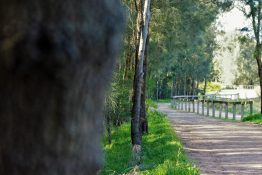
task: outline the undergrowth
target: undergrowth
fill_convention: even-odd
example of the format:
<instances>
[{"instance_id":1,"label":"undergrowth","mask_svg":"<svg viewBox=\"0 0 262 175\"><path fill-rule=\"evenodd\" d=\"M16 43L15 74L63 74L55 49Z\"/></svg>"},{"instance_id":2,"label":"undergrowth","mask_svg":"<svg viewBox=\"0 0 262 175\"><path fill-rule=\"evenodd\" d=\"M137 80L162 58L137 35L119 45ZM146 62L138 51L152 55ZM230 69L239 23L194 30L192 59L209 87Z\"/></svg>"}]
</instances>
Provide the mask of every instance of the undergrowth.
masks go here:
<instances>
[{"instance_id":1,"label":"undergrowth","mask_svg":"<svg viewBox=\"0 0 262 175\"><path fill-rule=\"evenodd\" d=\"M262 114L258 113L257 114L251 115L248 116L242 119L243 123L244 122L248 121L253 123L262 124Z\"/></svg>"},{"instance_id":2,"label":"undergrowth","mask_svg":"<svg viewBox=\"0 0 262 175\"><path fill-rule=\"evenodd\" d=\"M149 175L195 175L199 174L199 170L194 166L190 163L183 150L183 146L177 137L166 116L154 110L148 112L149 128L149 134L143 136L142 151L142 159L141 164L137 167L133 167L131 164L131 156L130 131L130 123L123 124L120 128L114 128L112 135L112 144L107 144L105 138L104 147L106 158L104 167L100 174L105 175L132 174L132 172L136 172L136 174Z\"/></svg>"}]
</instances>

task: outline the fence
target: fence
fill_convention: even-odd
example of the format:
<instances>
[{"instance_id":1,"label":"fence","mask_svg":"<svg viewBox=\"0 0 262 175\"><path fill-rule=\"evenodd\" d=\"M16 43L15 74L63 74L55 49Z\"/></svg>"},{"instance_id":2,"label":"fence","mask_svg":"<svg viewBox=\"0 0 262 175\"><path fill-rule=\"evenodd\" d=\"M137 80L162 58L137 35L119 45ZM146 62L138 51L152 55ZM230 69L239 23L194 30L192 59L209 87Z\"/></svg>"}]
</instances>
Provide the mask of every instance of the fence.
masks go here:
<instances>
[{"instance_id":1,"label":"fence","mask_svg":"<svg viewBox=\"0 0 262 175\"><path fill-rule=\"evenodd\" d=\"M216 113L218 113L218 117L222 119L222 114L224 114L224 118L228 119L229 113L229 107L232 106L232 119L236 120L237 112L237 110L236 110L239 105L240 109L240 118L242 119L244 116L245 110L245 106L249 104L249 114L251 114L252 116L253 110L253 101L248 99L241 99L237 98L237 94L225 94L227 95L217 96L212 95L202 96L174 96L172 102L172 106L174 106L177 110L181 110L195 113L209 116L216 117Z\"/></svg>"}]
</instances>

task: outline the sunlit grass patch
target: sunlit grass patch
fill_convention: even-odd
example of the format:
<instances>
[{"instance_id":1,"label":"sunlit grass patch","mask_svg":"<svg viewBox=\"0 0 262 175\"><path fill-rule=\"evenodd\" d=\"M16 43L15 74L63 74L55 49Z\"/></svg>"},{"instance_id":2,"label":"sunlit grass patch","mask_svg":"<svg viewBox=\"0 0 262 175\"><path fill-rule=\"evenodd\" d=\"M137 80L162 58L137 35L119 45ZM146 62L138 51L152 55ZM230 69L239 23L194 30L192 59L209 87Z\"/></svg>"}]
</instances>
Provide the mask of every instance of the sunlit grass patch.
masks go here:
<instances>
[{"instance_id":1,"label":"sunlit grass patch","mask_svg":"<svg viewBox=\"0 0 262 175\"><path fill-rule=\"evenodd\" d=\"M195 175L199 174L198 168L197 168L190 163L185 154L181 143L177 137L166 116L156 111L151 111L148 113L149 127L149 134L143 136L142 151L142 161L138 168L132 167L131 162L131 155L130 132L130 124L124 124L119 128L114 130L112 137L112 144L110 145L105 142L104 148L106 156L106 160L105 165L103 169L100 174L103 175L112 175L123 174L135 171L139 171L139 174L148 175Z\"/></svg>"}]
</instances>

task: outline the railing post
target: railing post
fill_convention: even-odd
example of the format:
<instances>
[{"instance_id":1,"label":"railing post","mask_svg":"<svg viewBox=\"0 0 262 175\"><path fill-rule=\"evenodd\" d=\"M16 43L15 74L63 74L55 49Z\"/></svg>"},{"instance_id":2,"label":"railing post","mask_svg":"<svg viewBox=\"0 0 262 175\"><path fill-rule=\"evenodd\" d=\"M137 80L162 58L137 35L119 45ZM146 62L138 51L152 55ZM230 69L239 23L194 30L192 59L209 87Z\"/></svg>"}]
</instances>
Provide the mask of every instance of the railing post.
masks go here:
<instances>
[{"instance_id":1,"label":"railing post","mask_svg":"<svg viewBox=\"0 0 262 175\"><path fill-rule=\"evenodd\" d=\"M209 106L209 100L207 100L207 116L209 116L209 108L210 104Z\"/></svg>"},{"instance_id":2,"label":"railing post","mask_svg":"<svg viewBox=\"0 0 262 175\"><path fill-rule=\"evenodd\" d=\"M197 114L199 114L199 99L197 99Z\"/></svg>"},{"instance_id":3,"label":"railing post","mask_svg":"<svg viewBox=\"0 0 262 175\"><path fill-rule=\"evenodd\" d=\"M171 105L173 107L176 109L177 109L177 104L176 106L177 101L176 103L175 98L172 98Z\"/></svg>"},{"instance_id":4,"label":"railing post","mask_svg":"<svg viewBox=\"0 0 262 175\"><path fill-rule=\"evenodd\" d=\"M226 102L225 105L225 118L228 119L228 102Z\"/></svg>"},{"instance_id":5,"label":"railing post","mask_svg":"<svg viewBox=\"0 0 262 175\"><path fill-rule=\"evenodd\" d=\"M195 113L195 102L194 98L192 102L193 108L193 113Z\"/></svg>"},{"instance_id":6,"label":"railing post","mask_svg":"<svg viewBox=\"0 0 262 175\"><path fill-rule=\"evenodd\" d=\"M236 118L236 103L233 103L233 120L237 119Z\"/></svg>"},{"instance_id":7,"label":"railing post","mask_svg":"<svg viewBox=\"0 0 262 175\"><path fill-rule=\"evenodd\" d=\"M241 103L241 121L244 117L244 103Z\"/></svg>"},{"instance_id":8,"label":"railing post","mask_svg":"<svg viewBox=\"0 0 262 175\"><path fill-rule=\"evenodd\" d=\"M223 106L221 101L219 104L219 118L223 117L222 116L222 114Z\"/></svg>"},{"instance_id":9,"label":"railing post","mask_svg":"<svg viewBox=\"0 0 262 175\"><path fill-rule=\"evenodd\" d=\"M188 100L186 98L185 100L185 110L187 113L187 104Z\"/></svg>"},{"instance_id":10,"label":"railing post","mask_svg":"<svg viewBox=\"0 0 262 175\"><path fill-rule=\"evenodd\" d=\"M191 101L192 100L188 99L188 112L191 112Z\"/></svg>"},{"instance_id":11,"label":"railing post","mask_svg":"<svg viewBox=\"0 0 262 175\"><path fill-rule=\"evenodd\" d=\"M254 114L253 113L253 101L250 101L250 115Z\"/></svg>"},{"instance_id":12,"label":"railing post","mask_svg":"<svg viewBox=\"0 0 262 175\"><path fill-rule=\"evenodd\" d=\"M204 104L205 100L203 98L202 103L202 115L204 115Z\"/></svg>"},{"instance_id":13,"label":"railing post","mask_svg":"<svg viewBox=\"0 0 262 175\"><path fill-rule=\"evenodd\" d=\"M215 103L216 102L212 101L212 117L215 117Z\"/></svg>"}]
</instances>

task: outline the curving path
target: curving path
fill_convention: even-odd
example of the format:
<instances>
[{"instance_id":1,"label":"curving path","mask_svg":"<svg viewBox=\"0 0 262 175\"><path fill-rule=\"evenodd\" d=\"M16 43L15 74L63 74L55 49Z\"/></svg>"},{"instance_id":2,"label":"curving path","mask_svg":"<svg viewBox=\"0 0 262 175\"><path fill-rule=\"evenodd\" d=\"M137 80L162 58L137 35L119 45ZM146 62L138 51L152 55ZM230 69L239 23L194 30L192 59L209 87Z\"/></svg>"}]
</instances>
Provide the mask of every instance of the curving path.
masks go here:
<instances>
[{"instance_id":1,"label":"curving path","mask_svg":"<svg viewBox=\"0 0 262 175\"><path fill-rule=\"evenodd\" d=\"M238 122L227 122L209 117L205 117L192 113L188 113L180 111L176 111L169 108L169 104L159 104L158 110L167 114L174 127L176 130L177 134L181 139L184 145L186 151L193 162L200 167L201 173L203 175L262 175L262 126Z\"/></svg>"}]
</instances>

